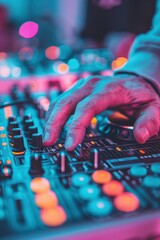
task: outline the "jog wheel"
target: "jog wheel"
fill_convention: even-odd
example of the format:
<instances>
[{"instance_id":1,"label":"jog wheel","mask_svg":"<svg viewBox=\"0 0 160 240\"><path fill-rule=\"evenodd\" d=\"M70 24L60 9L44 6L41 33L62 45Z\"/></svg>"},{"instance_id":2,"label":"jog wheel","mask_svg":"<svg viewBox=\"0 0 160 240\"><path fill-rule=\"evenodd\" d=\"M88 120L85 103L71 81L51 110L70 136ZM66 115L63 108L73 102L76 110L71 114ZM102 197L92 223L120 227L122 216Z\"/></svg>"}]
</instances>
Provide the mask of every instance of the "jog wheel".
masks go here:
<instances>
[{"instance_id":1,"label":"jog wheel","mask_svg":"<svg viewBox=\"0 0 160 240\"><path fill-rule=\"evenodd\" d=\"M133 129L134 121L130 119L126 116L122 114L119 112L113 112L103 119L101 124L99 126L99 131L104 134L106 135L110 138L129 141L135 141L135 139L133 133Z\"/></svg>"}]
</instances>

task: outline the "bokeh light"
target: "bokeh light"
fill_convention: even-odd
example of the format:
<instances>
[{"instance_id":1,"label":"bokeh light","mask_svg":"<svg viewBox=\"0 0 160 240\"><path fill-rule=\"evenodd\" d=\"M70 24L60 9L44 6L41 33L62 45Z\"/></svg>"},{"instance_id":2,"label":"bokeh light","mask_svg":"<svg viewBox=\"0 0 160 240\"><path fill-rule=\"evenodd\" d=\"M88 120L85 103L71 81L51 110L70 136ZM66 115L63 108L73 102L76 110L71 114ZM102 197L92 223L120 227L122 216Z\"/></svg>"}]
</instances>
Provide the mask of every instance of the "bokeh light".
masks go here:
<instances>
[{"instance_id":1,"label":"bokeh light","mask_svg":"<svg viewBox=\"0 0 160 240\"><path fill-rule=\"evenodd\" d=\"M28 21L24 23L20 26L19 31L19 35L25 38L33 38L38 32L38 24L32 21Z\"/></svg>"},{"instance_id":2,"label":"bokeh light","mask_svg":"<svg viewBox=\"0 0 160 240\"><path fill-rule=\"evenodd\" d=\"M128 59L124 57L118 57L116 60L112 61L111 68L112 66L112 70L117 70L121 68L127 63Z\"/></svg>"},{"instance_id":3,"label":"bokeh light","mask_svg":"<svg viewBox=\"0 0 160 240\"><path fill-rule=\"evenodd\" d=\"M12 70L12 76L15 77L19 77L21 74L21 68L17 67L14 67Z\"/></svg>"},{"instance_id":4,"label":"bokeh light","mask_svg":"<svg viewBox=\"0 0 160 240\"><path fill-rule=\"evenodd\" d=\"M53 70L57 73L61 74L65 74L69 72L69 67L66 63L59 61L53 64Z\"/></svg>"},{"instance_id":5,"label":"bokeh light","mask_svg":"<svg viewBox=\"0 0 160 240\"><path fill-rule=\"evenodd\" d=\"M48 46L50 47L46 48L45 53L45 55L48 59L53 60L57 59L59 57L60 53L60 49L56 46Z\"/></svg>"},{"instance_id":6,"label":"bokeh light","mask_svg":"<svg viewBox=\"0 0 160 240\"><path fill-rule=\"evenodd\" d=\"M11 72L10 68L7 66L1 66L0 71L0 76L3 77L9 77Z\"/></svg>"},{"instance_id":7,"label":"bokeh light","mask_svg":"<svg viewBox=\"0 0 160 240\"><path fill-rule=\"evenodd\" d=\"M22 47L19 51L19 58L22 60L31 60L33 56L34 53L32 48L28 47Z\"/></svg>"},{"instance_id":8,"label":"bokeh light","mask_svg":"<svg viewBox=\"0 0 160 240\"><path fill-rule=\"evenodd\" d=\"M71 58L68 62L69 68L72 70L77 70L80 66L80 64L78 60L74 58L72 60Z\"/></svg>"},{"instance_id":9,"label":"bokeh light","mask_svg":"<svg viewBox=\"0 0 160 240\"><path fill-rule=\"evenodd\" d=\"M7 53L3 52L0 52L0 61L3 60L5 60L7 57Z\"/></svg>"}]
</instances>

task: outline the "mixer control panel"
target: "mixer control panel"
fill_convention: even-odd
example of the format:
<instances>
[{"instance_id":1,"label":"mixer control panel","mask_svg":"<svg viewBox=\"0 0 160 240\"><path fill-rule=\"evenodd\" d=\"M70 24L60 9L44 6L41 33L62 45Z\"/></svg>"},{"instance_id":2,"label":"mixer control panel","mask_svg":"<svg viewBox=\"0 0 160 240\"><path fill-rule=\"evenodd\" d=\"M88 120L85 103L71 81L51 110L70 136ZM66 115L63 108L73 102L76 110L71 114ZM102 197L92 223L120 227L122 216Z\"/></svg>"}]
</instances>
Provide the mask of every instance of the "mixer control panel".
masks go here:
<instances>
[{"instance_id":1,"label":"mixer control panel","mask_svg":"<svg viewBox=\"0 0 160 240\"><path fill-rule=\"evenodd\" d=\"M28 89L19 90L17 86L12 88L10 94L1 95L0 100L0 214L0 231L1 239L43 239L50 237L53 239L81 239L74 236L79 236L82 240L85 232L91 233L92 239L102 239L103 236L108 236L108 239L115 239L114 235L116 231L122 231L125 239L138 236L139 232L145 229L145 232L140 233L145 237L147 235L160 234L160 222L159 218L160 210L160 135L154 137L144 144L141 145L136 142L133 135L133 128L129 126L125 127L112 122L112 118L107 117L103 114L95 117L87 131L83 141L73 152L67 152L64 147L64 143L67 127L64 127L61 135L56 143L50 147L44 147L42 142L43 128L45 121L45 114L52 99L52 93L38 92L33 92Z\"/></svg>"}]
</instances>

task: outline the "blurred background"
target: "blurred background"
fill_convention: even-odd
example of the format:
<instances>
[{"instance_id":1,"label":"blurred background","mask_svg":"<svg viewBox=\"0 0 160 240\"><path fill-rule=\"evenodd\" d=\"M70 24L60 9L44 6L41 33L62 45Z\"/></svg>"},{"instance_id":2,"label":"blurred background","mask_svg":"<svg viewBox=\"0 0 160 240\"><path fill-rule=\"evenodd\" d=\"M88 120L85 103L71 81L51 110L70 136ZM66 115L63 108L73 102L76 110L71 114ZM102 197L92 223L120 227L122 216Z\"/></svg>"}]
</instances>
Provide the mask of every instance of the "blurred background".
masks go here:
<instances>
[{"instance_id":1,"label":"blurred background","mask_svg":"<svg viewBox=\"0 0 160 240\"><path fill-rule=\"evenodd\" d=\"M155 11L155 0L122 0L122 2L119 0L43 0L39 1L35 0L0 0L0 77L17 77L31 73L39 74L54 73L64 74L68 72L91 71L96 72L100 70L102 71L112 68L112 70L116 69L122 65L127 61L128 52L133 41L137 34L144 33L151 28L151 21ZM119 57L119 62L114 62Z\"/></svg>"}]
</instances>

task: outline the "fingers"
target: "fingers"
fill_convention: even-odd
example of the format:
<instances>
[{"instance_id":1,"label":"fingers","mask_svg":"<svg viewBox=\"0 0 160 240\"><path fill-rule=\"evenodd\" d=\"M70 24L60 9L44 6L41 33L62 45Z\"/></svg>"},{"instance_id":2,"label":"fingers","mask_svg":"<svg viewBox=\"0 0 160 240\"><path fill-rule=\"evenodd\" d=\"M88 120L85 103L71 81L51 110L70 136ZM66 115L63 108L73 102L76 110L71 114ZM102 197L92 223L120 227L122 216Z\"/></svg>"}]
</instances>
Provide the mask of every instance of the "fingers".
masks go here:
<instances>
[{"instance_id":1,"label":"fingers","mask_svg":"<svg viewBox=\"0 0 160 240\"><path fill-rule=\"evenodd\" d=\"M142 110L137 119L134 125L134 135L137 141L142 144L146 142L149 138L157 134L159 130L160 122L160 110L157 102L153 103L150 103L150 105L146 107Z\"/></svg>"},{"instance_id":2,"label":"fingers","mask_svg":"<svg viewBox=\"0 0 160 240\"><path fill-rule=\"evenodd\" d=\"M45 146L49 146L55 143L60 134L62 127L67 121L69 117L73 112L76 106L79 101L84 98L84 93L83 91L79 91L79 88L82 83L82 81L79 81L76 86L73 87L73 88L61 95L57 102L52 104L47 115L47 117L45 125L44 135L43 142Z\"/></svg>"},{"instance_id":3,"label":"fingers","mask_svg":"<svg viewBox=\"0 0 160 240\"><path fill-rule=\"evenodd\" d=\"M71 151L80 143L81 143L85 134L86 129L90 124L91 121L94 116L101 112L110 107L115 106L118 104L116 94L108 92L109 93L105 92L105 95L99 94L93 94L86 98L78 104L73 118L72 122L68 131L65 144L65 148L70 151Z\"/></svg>"}]
</instances>

